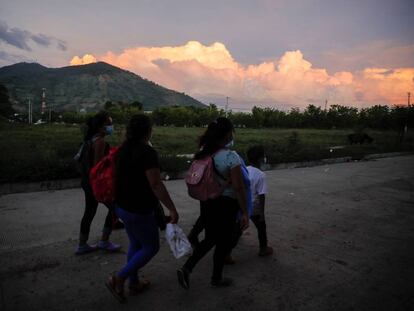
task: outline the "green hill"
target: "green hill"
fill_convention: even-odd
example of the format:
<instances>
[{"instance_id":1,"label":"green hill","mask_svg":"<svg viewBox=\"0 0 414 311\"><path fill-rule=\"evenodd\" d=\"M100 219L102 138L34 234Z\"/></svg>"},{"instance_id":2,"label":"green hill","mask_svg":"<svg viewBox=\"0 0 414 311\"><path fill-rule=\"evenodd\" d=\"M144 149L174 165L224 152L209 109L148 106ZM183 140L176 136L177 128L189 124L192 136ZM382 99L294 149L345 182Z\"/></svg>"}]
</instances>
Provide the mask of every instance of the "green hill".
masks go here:
<instances>
[{"instance_id":1,"label":"green hill","mask_svg":"<svg viewBox=\"0 0 414 311\"><path fill-rule=\"evenodd\" d=\"M40 109L42 88L46 88L46 103L53 106L56 111L78 110L83 108L89 111L101 109L107 101L129 103L136 101L142 102L145 110L151 110L157 107L178 105L204 107L202 103L187 95L163 87L130 72L103 62L99 62L85 65L56 68L48 68L36 63L20 63L0 68L0 84L4 84L8 89L13 104L16 109L26 109L28 97L32 99L35 109Z\"/></svg>"}]
</instances>

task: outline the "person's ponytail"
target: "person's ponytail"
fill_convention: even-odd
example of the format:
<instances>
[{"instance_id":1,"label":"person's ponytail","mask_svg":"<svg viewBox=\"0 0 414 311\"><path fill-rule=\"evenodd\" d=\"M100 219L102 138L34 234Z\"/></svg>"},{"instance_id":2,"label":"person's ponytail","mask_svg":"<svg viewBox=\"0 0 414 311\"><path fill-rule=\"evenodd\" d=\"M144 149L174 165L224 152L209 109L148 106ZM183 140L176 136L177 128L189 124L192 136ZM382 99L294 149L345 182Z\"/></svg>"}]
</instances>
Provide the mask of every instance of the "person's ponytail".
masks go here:
<instances>
[{"instance_id":1,"label":"person's ponytail","mask_svg":"<svg viewBox=\"0 0 414 311\"><path fill-rule=\"evenodd\" d=\"M221 148L221 144L226 135L230 132L234 130L234 127L232 123L228 118L221 117L216 120L212 122L208 125L207 129L204 133L199 139L199 145L200 151L194 155L194 159L200 159L207 156L211 155L215 152Z\"/></svg>"}]
</instances>

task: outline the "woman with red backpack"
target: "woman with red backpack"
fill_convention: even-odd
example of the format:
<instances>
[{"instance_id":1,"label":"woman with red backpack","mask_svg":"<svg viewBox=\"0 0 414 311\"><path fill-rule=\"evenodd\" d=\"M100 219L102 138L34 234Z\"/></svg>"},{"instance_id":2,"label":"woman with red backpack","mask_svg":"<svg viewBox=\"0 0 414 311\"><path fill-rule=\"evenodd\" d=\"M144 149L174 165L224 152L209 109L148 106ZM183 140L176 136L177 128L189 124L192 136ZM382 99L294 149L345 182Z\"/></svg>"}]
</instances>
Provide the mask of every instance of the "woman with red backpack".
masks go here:
<instances>
[{"instance_id":1,"label":"woman with red backpack","mask_svg":"<svg viewBox=\"0 0 414 311\"><path fill-rule=\"evenodd\" d=\"M246 192L241 167L241 162L238 154L230 149L233 145L234 141L234 128L232 122L226 118L219 118L215 121L210 123L205 133L201 136L199 144L200 150L194 157L195 161L211 157L213 161L218 180L224 185L224 191L217 197L208 199L204 201L200 201L201 217L204 223L205 233L205 239L196 246L192 255L181 268L177 270L178 280L179 284L185 289L189 289L189 278L190 274L198 262L215 246L213 261L213 271L211 279L211 285L217 287L228 286L232 284L232 280L228 278L223 278L222 273L226 255L230 252L233 242L234 230L238 211L241 211L240 222L240 226L243 230L247 228L249 224L249 220L246 201Z\"/></svg>"},{"instance_id":2,"label":"woman with red backpack","mask_svg":"<svg viewBox=\"0 0 414 311\"><path fill-rule=\"evenodd\" d=\"M117 251L122 247L109 241L109 237L112 230L113 211L111 206L107 205L108 211L102 232L101 238L97 245L89 245L87 242L89 237L90 227L97 210L98 204L91 187L89 179L89 173L92 167L102 159L106 155L109 153L110 148L109 144L105 141L105 136L112 134L113 128L112 119L107 112L102 111L87 120L87 131L81 149L75 157L80 162L81 170L81 184L85 197L85 207L84 214L81 221L79 240L79 244L76 251L77 256L99 249L103 249L109 251Z\"/></svg>"}]
</instances>

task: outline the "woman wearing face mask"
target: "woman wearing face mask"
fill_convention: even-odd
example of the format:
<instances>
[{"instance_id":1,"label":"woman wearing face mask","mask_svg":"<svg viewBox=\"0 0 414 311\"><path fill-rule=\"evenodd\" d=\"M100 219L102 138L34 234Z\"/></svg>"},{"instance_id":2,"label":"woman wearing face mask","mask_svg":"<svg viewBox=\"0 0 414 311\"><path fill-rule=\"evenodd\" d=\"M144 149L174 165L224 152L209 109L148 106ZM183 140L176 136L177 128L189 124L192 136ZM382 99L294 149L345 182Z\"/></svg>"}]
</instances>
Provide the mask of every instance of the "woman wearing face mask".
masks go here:
<instances>
[{"instance_id":1,"label":"woman wearing face mask","mask_svg":"<svg viewBox=\"0 0 414 311\"><path fill-rule=\"evenodd\" d=\"M106 155L108 154L110 148L109 144L105 141L105 136L113 134L113 128L112 119L107 112L101 111L87 121L87 130L82 148L79 153L81 168L81 183L85 196L85 207L84 214L81 221L79 243L76 254L81 255L98 249L102 249L110 251L117 251L122 247L109 241L109 237L112 230L112 210L110 206L107 206L108 210L103 229L101 238L97 245L90 245L87 243L89 235L91 224L97 210L98 203L95 198L89 180L89 175L90 169Z\"/></svg>"},{"instance_id":2,"label":"woman wearing face mask","mask_svg":"<svg viewBox=\"0 0 414 311\"><path fill-rule=\"evenodd\" d=\"M200 202L201 212L201 217L205 230L205 239L196 245L193 254L186 262L181 269L177 270L179 284L185 289L189 289L189 276L196 264L208 253L211 248L215 246L213 261L213 271L211 279L211 285L217 287L228 286L232 284L232 280L227 278L223 278L222 274L225 258L232 246L233 242L233 233L238 211L241 211L240 222L240 228L247 229L249 222L246 200L246 190L244 185L240 159L237 153L229 149L233 146L233 141L234 127L230 120L226 118L219 118L215 121L210 123L206 131L200 139L199 146L202 149L195 155L195 159L201 159L208 156L213 157L215 167L223 185L227 185L221 196L215 199Z\"/></svg>"},{"instance_id":3,"label":"woman wearing face mask","mask_svg":"<svg viewBox=\"0 0 414 311\"><path fill-rule=\"evenodd\" d=\"M129 285L129 295L136 295L149 287L149 281L144 279L140 280L138 274L140 269L148 263L157 253L159 249L159 232L154 211L158 208L160 200L170 213L171 223L176 223L178 219L178 214L166 188L161 179L157 152L151 146L149 142L152 132L152 122L147 116L140 114L132 117L127 127L126 139L116 155L116 185L115 208L117 216L123 221L130 242L128 252L126 265L107 280L106 285L113 295L121 302L125 302L124 285L128 279Z\"/></svg>"}]
</instances>

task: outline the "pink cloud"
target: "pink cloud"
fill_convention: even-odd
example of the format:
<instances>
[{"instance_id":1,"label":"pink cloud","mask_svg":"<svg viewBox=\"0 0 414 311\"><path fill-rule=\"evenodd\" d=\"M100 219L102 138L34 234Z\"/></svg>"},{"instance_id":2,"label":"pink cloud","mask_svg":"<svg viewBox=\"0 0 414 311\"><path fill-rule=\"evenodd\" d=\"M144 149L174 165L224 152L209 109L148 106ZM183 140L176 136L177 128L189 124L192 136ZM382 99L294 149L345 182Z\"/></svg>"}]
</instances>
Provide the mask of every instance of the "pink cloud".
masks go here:
<instances>
[{"instance_id":1,"label":"pink cloud","mask_svg":"<svg viewBox=\"0 0 414 311\"><path fill-rule=\"evenodd\" d=\"M204 99L230 96L233 102L248 109L255 104L267 106L283 104L287 108L292 106L304 107L311 103L322 105L327 98L331 104L347 104L361 107L380 103L397 104L401 103L407 91L413 91L414 68L368 68L357 72L341 71L330 74L323 68L315 68L310 61L306 60L302 52L298 50L285 52L280 58L258 64L242 65L235 60L224 44L216 42L208 47L196 41L190 41L184 45L171 47L139 47L126 49L118 54L110 52L100 56L86 55L82 58L76 57L70 62L74 64L97 59L131 71L162 85Z\"/></svg>"},{"instance_id":2,"label":"pink cloud","mask_svg":"<svg viewBox=\"0 0 414 311\"><path fill-rule=\"evenodd\" d=\"M70 62L70 65L74 66L75 65L83 65L96 62L97 61L95 57L96 56L94 56L90 54L86 54L81 58L78 56L74 56Z\"/></svg>"}]
</instances>

